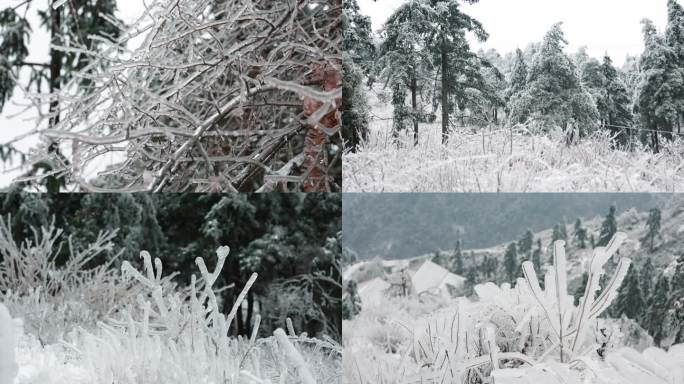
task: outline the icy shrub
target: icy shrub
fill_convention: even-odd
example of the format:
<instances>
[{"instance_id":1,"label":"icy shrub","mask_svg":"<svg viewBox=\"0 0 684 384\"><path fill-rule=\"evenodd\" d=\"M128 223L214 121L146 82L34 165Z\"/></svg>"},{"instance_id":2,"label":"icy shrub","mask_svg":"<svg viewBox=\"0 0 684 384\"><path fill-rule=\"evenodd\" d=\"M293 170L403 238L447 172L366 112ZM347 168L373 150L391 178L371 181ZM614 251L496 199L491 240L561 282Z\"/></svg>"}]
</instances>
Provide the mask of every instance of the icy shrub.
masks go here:
<instances>
[{"instance_id":1,"label":"icy shrub","mask_svg":"<svg viewBox=\"0 0 684 384\"><path fill-rule=\"evenodd\" d=\"M223 314L213 288L228 255L228 247L220 247L217 251L218 260L215 270L210 272L201 257L195 260L201 275L199 279L192 275L189 292L166 291L163 281L161 260L157 258L153 262L148 252L141 252L144 271L138 271L125 261L122 266L122 274L144 287L146 292L138 296L137 302L122 309L120 319L101 324L98 332L79 330L72 341L72 346L90 369L90 380L95 383L133 384L138 383L261 383L284 382L311 384L339 379L341 348L332 341L309 338L305 335L297 336L289 321L289 335L279 328L273 337L257 339L260 317L256 317L250 339L228 337L228 331L257 275L251 276L228 315Z\"/></svg>"},{"instance_id":2,"label":"icy shrub","mask_svg":"<svg viewBox=\"0 0 684 384\"><path fill-rule=\"evenodd\" d=\"M134 299L135 293L130 284L123 283L109 267L111 263L88 269L88 263L103 252L112 250L112 239L116 236L116 232L100 232L94 242L82 249L76 248L73 244L70 237L62 241L62 231L54 227L54 223L39 229L31 228L32 238L18 244L14 241L10 228L11 218L0 218L0 295L13 316L23 319L27 332L33 334L43 343L51 343L61 338L67 330L76 326L92 327L99 321L114 313L125 301ZM58 266L57 257L63 246L68 247L70 257Z\"/></svg>"}]
</instances>

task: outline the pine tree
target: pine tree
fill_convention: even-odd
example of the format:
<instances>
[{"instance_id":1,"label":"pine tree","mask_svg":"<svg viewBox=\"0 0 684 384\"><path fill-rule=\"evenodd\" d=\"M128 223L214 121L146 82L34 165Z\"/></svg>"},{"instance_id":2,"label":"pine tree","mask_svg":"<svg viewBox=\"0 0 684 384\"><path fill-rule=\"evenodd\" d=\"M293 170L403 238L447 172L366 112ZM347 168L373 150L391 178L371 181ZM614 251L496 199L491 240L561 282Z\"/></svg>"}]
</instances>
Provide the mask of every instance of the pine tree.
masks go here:
<instances>
[{"instance_id":1,"label":"pine tree","mask_svg":"<svg viewBox=\"0 0 684 384\"><path fill-rule=\"evenodd\" d=\"M342 305L342 315L343 319L351 319L360 313L362 308L362 304L361 299L358 293L357 283L353 280L349 280L346 285L345 296Z\"/></svg>"},{"instance_id":2,"label":"pine tree","mask_svg":"<svg viewBox=\"0 0 684 384\"><path fill-rule=\"evenodd\" d=\"M616 299L614 313L618 316L624 315L633 320L639 321L645 309L645 302L641 291L639 279L639 271L633 263L629 269L622 285L619 290L618 295Z\"/></svg>"},{"instance_id":3,"label":"pine tree","mask_svg":"<svg viewBox=\"0 0 684 384\"><path fill-rule=\"evenodd\" d=\"M640 277L641 285L641 291L644 299L648 301L651 295L653 287L653 281L656 271L654 266L650 257L644 262L644 264L641 269Z\"/></svg>"},{"instance_id":4,"label":"pine tree","mask_svg":"<svg viewBox=\"0 0 684 384\"><path fill-rule=\"evenodd\" d=\"M680 72L684 70L684 8L675 0L668 0L668 20L665 35L666 44L671 48L676 58ZM677 111L673 117L675 121L677 132L681 133L681 127L684 122L684 84L680 83L678 88L673 95L674 102L676 106Z\"/></svg>"},{"instance_id":5,"label":"pine tree","mask_svg":"<svg viewBox=\"0 0 684 384\"><path fill-rule=\"evenodd\" d=\"M424 83L430 80L429 74L432 66L431 54L426 48L425 37L429 30L430 21L421 0L411 0L397 9L386 22L384 26L386 36L379 49L377 69L386 85L390 85L392 92L393 118L393 136L397 138L400 131L404 131L407 120L413 123L414 145L418 145L418 123L422 120L418 101L418 97ZM405 105L408 92L410 92L411 104L410 108Z\"/></svg>"},{"instance_id":6,"label":"pine tree","mask_svg":"<svg viewBox=\"0 0 684 384\"><path fill-rule=\"evenodd\" d=\"M649 216L646 224L647 232L646 236L641 241L648 244L650 253L654 251L654 240L659 233L661 226L661 212L658 208L654 208L649 211Z\"/></svg>"},{"instance_id":7,"label":"pine tree","mask_svg":"<svg viewBox=\"0 0 684 384\"><path fill-rule=\"evenodd\" d=\"M671 291L668 302L668 312L670 312L675 319L675 323L672 331L674 334L674 343L680 343L684 342L684 253L681 253L677 260L677 266L671 280Z\"/></svg>"},{"instance_id":8,"label":"pine tree","mask_svg":"<svg viewBox=\"0 0 684 384\"><path fill-rule=\"evenodd\" d=\"M615 205L611 205L609 212L602 223L598 243L595 245L599 246L603 246L607 245L617 231L617 223L615 215L616 213L616 209Z\"/></svg>"},{"instance_id":9,"label":"pine tree","mask_svg":"<svg viewBox=\"0 0 684 384\"><path fill-rule=\"evenodd\" d=\"M532 261L534 266L535 272L536 270L539 275L541 272L541 266L542 246L541 239L537 239L537 246L535 250L533 251L532 256Z\"/></svg>"},{"instance_id":10,"label":"pine tree","mask_svg":"<svg viewBox=\"0 0 684 384\"><path fill-rule=\"evenodd\" d=\"M587 233L586 229L582 227L582 223L580 218L577 218L574 225L574 239L578 247L582 249L586 248Z\"/></svg>"},{"instance_id":11,"label":"pine tree","mask_svg":"<svg viewBox=\"0 0 684 384\"><path fill-rule=\"evenodd\" d=\"M659 277L652 294L648 302L648 306L642 323L644 327L653 338L656 345L658 345L665 335L663 332L663 324L668 304L670 290L668 278L663 273Z\"/></svg>"},{"instance_id":12,"label":"pine tree","mask_svg":"<svg viewBox=\"0 0 684 384\"><path fill-rule=\"evenodd\" d=\"M439 67L438 71L440 78L439 84L441 95L440 99L442 123L442 144L448 141L450 114L455 108L455 100L466 98L466 92L470 89L482 89L484 82L481 75L480 68L487 63L471 51L465 35L466 32L473 32L480 41L485 41L488 37L481 23L460 11L460 3L456 0L428 0L423 3L424 9L429 11L428 18L431 22L428 45L433 55L435 64ZM469 3L477 2L477 0L465 0Z\"/></svg>"},{"instance_id":13,"label":"pine tree","mask_svg":"<svg viewBox=\"0 0 684 384\"><path fill-rule=\"evenodd\" d=\"M543 129L547 129L557 126L566 131L568 143L573 141L576 129L580 137L586 134L588 128L594 126L598 116L595 104L590 94L585 90L580 81L573 61L562 51L567 43L561 29L561 23L557 23L547 32L540 49L535 56L528 75L526 88L512 96L509 108L511 112L510 118L514 121L527 121L531 119L541 121Z\"/></svg>"},{"instance_id":14,"label":"pine tree","mask_svg":"<svg viewBox=\"0 0 684 384\"><path fill-rule=\"evenodd\" d=\"M654 152L659 152L659 131L667 138L672 138L673 119L677 116L679 103L676 96L680 94L684 85L679 79L681 70L675 51L667 45L663 36L659 35L651 20L642 20L645 50L641 56L640 62L641 74L634 107L635 113L639 114L643 127L651 130L650 144Z\"/></svg>"},{"instance_id":15,"label":"pine tree","mask_svg":"<svg viewBox=\"0 0 684 384\"><path fill-rule=\"evenodd\" d=\"M516 243L510 243L506 250L504 258L504 269L506 281L513 283L516 279L518 275L520 264L517 256Z\"/></svg>"},{"instance_id":16,"label":"pine tree","mask_svg":"<svg viewBox=\"0 0 684 384\"><path fill-rule=\"evenodd\" d=\"M475 268L468 268L466 275L466 279L464 284L465 292L465 296L472 296L474 293L474 286L476 285L477 281L477 274Z\"/></svg>"},{"instance_id":17,"label":"pine tree","mask_svg":"<svg viewBox=\"0 0 684 384\"><path fill-rule=\"evenodd\" d=\"M509 83L509 87L506 94L506 103L508 104L512 96L522 91L526 88L527 84L528 69L525 60L523 52L519 48L516 49L512 72L510 76ZM521 123L523 121L517 121Z\"/></svg>"},{"instance_id":18,"label":"pine tree","mask_svg":"<svg viewBox=\"0 0 684 384\"><path fill-rule=\"evenodd\" d=\"M453 261L451 268L450 268L452 272L463 277L464 271L463 259L461 247L461 242L459 239L456 243L454 254Z\"/></svg>"},{"instance_id":19,"label":"pine tree","mask_svg":"<svg viewBox=\"0 0 684 384\"><path fill-rule=\"evenodd\" d=\"M574 301L575 305L579 305L579 301L584 295L587 283L588 283L588 274L587 272L583 272L578 288L575 290L574 297Z\"/></svg>"},{"instance_id":20,"label":"pine tree","mask_svg":"<svg viewBox=\"0 0 684 384\"><path fill-rule=\"evenodd\" d=\"M521 257L527 260L531 259L532 247L534 243L534 238L531 229L527 229L525 233L522 238L518 242L518 251Z\"/></svg>"},{"instance_id":21,"label":"pine tree","mask_svg":"<svg viewBox=\"0 0 684 384\"><path fill-rule=\"evenodd\" d=\"M553 244L556 240L563 240L563 233L562 235L560 224L555 224L553 228L552 235L552 239L551 243Z\"/></svg>"}]
</instances>

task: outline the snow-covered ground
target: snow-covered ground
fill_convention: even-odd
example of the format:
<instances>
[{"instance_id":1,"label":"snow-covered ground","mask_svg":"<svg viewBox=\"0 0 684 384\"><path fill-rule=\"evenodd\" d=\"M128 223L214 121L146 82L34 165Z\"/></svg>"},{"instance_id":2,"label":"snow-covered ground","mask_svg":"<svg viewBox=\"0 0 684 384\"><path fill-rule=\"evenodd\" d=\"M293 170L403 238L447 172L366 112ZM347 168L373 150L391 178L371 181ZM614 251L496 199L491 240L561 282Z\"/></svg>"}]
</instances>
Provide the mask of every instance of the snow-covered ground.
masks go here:
<instances>
[{"instance_id":1,"label":"snow-covered ground","mask_svg":"<svg viewBox=\"0 0 684 384\"><path fill-rule=\"evenodd\" d=\"M419 124L419 145L414 147L412 126L401 135L399 148L392 140L392 106L378 98L380 88L368 92L373 118L368 139L356 153L345 153L343 165L344 192L604 192L678 192L684 190L684 142L680 139L670 143L664 143L661 152L656 155L646 148L636 148L632 151L613 150L606 136L596 135L582 139L577 145L565 146L562 133L557 132L546 135L531 135L525 132L499 128L458 128L451 135L448 145L441 145L441 122Z\"/></svg>"},{"instance_id":2,"label":"snow-covered ground","mask_svg":"<svg viewBox=\"0 0 684 384\"><path fill-rule=\"evenodd\" d=\"M525 277L518 279L515 285L486 283L475 286L476 297L471 298L427 295L389 296L383 300L364 304L360 313L344 323L344 367L346 383L465 383L524 384L528 383L617 384L684 384L684 345L673 345L667 351L652 346L652 338L629 319L613 319L598 316L608 307L630 264L630 258L617 252L628 236L621 232L606 249L597 248L585 269L595 281L576 307L566 292L568 275L564 253L557 249L557 266L547 270L544 289L540 288L531 263L524 263ZM598 287L598 277L604 273L603 266L613 254L622 260L616 272L609 275L605 287ZM364 268L355 266L356 274Z\"/></svg>"}]
</instances>

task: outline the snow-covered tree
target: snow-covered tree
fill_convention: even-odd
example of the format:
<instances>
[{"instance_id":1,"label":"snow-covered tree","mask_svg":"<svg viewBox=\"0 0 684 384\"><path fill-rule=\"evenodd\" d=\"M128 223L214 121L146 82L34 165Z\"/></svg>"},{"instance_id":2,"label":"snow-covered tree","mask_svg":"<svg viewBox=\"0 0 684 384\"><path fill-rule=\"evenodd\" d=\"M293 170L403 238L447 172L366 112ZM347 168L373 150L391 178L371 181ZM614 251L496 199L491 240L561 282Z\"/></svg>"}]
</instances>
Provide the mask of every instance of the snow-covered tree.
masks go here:
<instances>
[{"instance_id":1,"label":"snow-covered tree","mask_svg":"<svg viewBox=\"0 0 684 384\"><path fill-rule=\"evenodd\" d=\"M680 76L684 77L684 7L676 0L668 0L668 20L665 35L665 40L668 46L672 49L677 61L676 62ZM677 111L674 117L677 133L681 132L681 127L684 122L684 84L680 83L673 95L674 101L676 105Z\"/></svg>"},{"instance_id":2,"label":"snow-covered tree","mask_svg":"<svg viewBox=\"0 0 684 384\"><path fill-rule=\"evenodd\" d=\"M646 19L642 21L645 49L640 60L640 78L634 107L635 112L639 114L642 126L650 131L650 144L655 152L659 152L659 133L663 133L664 137L671 138L674 118L677 114L678 106L677 95L681 93L684 85L681 80L682 76L682 70L681 65L678 61L676 52L666 44L665 38L658 33L652 21Z\"/></svg>"},{"instance_id":3,"label":"snow-covered tree","mask_svg":"<svg viewBox=\"0 0 684 384\"><path fill-rule=\"evenodd\" d=\"M532 249L534 242L534 237L531 229L527 229L524 234L522 238L518 242L518 251L521 257L527 260L531 260L531 255Z\"/></svg>"},{"instance_id":4,"label":"snow-covered tree","mask_svg":"<svg viewBox=\"0 0 684 384\"><path fill-rule=\"evenodd\" d=\"M668 278L664 274L660 274L652 293L648 301L642 325L654 339L654 342L658 345L665 335L663 333L663 326L667 309L670 293L670 286Z\"/></svg>"},{"instance_id":5,"label":"snow-covered tree","mask_svg":"<svg viewBox=\"0 0 684 384\"><path fill-rule=\"evenodd\" d=\"M647 232L645 237L642 240L642 242L648 244L651 253L654 249L654 240L659 234L661 226L661 212L659 208L654 208L649 211L649 215L646 224L646 228Z\"/></svg>"},{"instance_id":6,"label":"snow-covered tree","mask_svg":"<svg viewBox=\"0 0 684 384\"><path fill-rule=\"evenodd\" d=\"M37 122L39 134L47 140L56 141L71 153L69 163L55 167L55 172L66 176L70 184L81 191L270 191L275 190L330 191L340 189L340 138L342 86L341 19L341 1L307 0L298 4L252 0L225 0L218 8L211 2L196 0L157 0L146 4L146 11L131 27L118 26L122 34L114 42L97 37L98 49L76 41L60 42L56 50L88 59L88 64L60 89L60 121L46 126L42 120ZM112 177L97 186L85 179L84 170L111 152L123 153L126 159L104 172ZM73 90L85 77L91 82L86 95ZM36 151L37 160L48 156L48 150Z\"/></svg>"},{"instance_id":7,"label":"snow-covered tree","mask_svg":"<svg viewBox=\"0 0 684 384\"><path fill-rule=\"evenodd\" d=\"M455 274L463 276L464 274L464 265L462 252L461 245L461 240L457 240L451 265L449 269Z\"/></svg>"},{"instance_id":8,"label":"snow-covered tree","mask_svg":"<svg viewBox=\"0 0 684 384\"><path fill-rule=\"evenodd\" d=\"M616 215L616 206L612 204L607 215L602 223L601 227L598 241L596 245L598 246L602 246L606 245L617 231L617 223L615 215Z\"/></svg>"},{"instance_id":9,"label":"snow-covered tree","mask_svg":"<svg viewBox=\"0 0 684 384\"><path fill-rule=\"evenodd\" d=\"M60 122L61 114L60 98L55 95L73 79L72 85L80 95L89 94L96 72L106 69L107 63L103 62L96 64L97 60L92 56L80 54L79 50L60 49L59 47L80 46L85 50L96 51L111 44L120 34L117 24L123 23L114 16L118 6L115 0L87 0L62 4L57 0L49 0L43 5L36 5L34 0L27 0L0 11L0 52L3 52L0 62L0 112L18 87L26 93L38 94L48 102L47 114L37 107L37 114L47 120L47 128L53 128ZM40 177L41 184L48 192L57 192L64 187L67 181L60 169L70 162L63 154L58 142L53 139L40 142L40 148L43 153L40 157L31 159L31 168L23 177L28 178ZM48 31L51 45L49 49L47 62L32 62L27 60L29 52L27 45L35 26L30 25L27 18L30 8L35 5L42 8L37 10L41 26ZM0 145L0 152L11 154L13 150L12 141ZM17 82L21 74L28 72L29 81L25 84ZM22 162L29 158L22 155Z\"/></svg>"},{"instance_id":10,"label":"snow-covered tree","mask_svg":"<svg viewBox=\"0 0 684 384\"><path fill-rule=\"evenodd\" d=\"M414 145L418 143L418 122L424 119L422 109L418 103L419 95L429 81L432 68L432 62L430 53L426 48L425 36L430 32L429 12L426 12L426 6L422 0L412 0L399 7L384 24L384 38L378 53L378 69L380 79L390 86L392 91L392 104L394 109L393 120L393 133L395 137L404 129L407 121L412 123L413 129ZM410 108L406 106L406 94L410 94Z\"/></svg>"},{"instance_id":11,"label":"snow-covered tree","mask_svg":"<svg viewBox=\"0 0 684 384\"><path fill-rule=\"evenodd\" d=\"M354 317L360 313L362 308L362 304L361 299L358 293L358 289L356 281L350 279L346 284L345 290L345 294L342 303L342 315L343 319L350 319Z\"/></svg>"},{"instance_id":12,"label":"snow-covered tree","mask_svg":"<svg viewBox=\"0 0 684 384\"><path fill-rule=\"evenodd\" d=\"M582 228L582 223L580 218L577 218L574 225L574 239L578 247L582 249L586 248L587 232L586 228Z\"/></svg>"},{"instance_id":13,"label":"snow-covered tree","mask_svg":"<svg viewBox=\"0 0 684 384\"><path fill-rule=\"evenodd\" d=\"M541 123L544 129L557 126L566 131L569 143L575 139L575 131L580 137L585 135L595 125L598 115L595 104L591 96L582 85L577 73L575 65L570 57L562 51L567 43L561 29L561 22L553 25L544 38L540 49L536 54L529 69L526 87L512 96L510 107L512 120L525 122L536 120Z\"/></svg>"},{"instance_id":14,"label":"snow-covered tree","mask_svg":"<svg viewBox=\"0 0 684 384\"><path fill-rule=\"evenodd\" d=\"M343 80L342 134L345 141L345 145L353 151L367 135L369 109L363 83L363 76L369 76L375 53L375 45L373 44L370 17L362 15L356 0L343 1L342 26L343 33L342 42L343 68Z\"/></svg>"},{"instance_id":15,"label":"snow-covered tree","mask_svg":"<svg viewBox=\"0 0 684 384\"><path fill-rule=\"evenodd\" d=\"M431 32L428 41L428 46L433 55L435 64L438 68L441 113L442 123L442 144L448 140L449 132L450 115L455 109L459 101L463 102L468 99L467 94L469 90L483 90L486 84L479 69L487 63L471 51L466 36L466 32L472 32L481 41L487 40L488 36L481 24L476 20L461 11L461 4L456 0L423 0L430 25ZM466 0L467 3L474 3L478 0Z\"/></svg>"},{"instance_id":16,"label":"snow-covered tree","mask_svg":"<svg viewBox=\"0 0 684 384\"><path fill-rule=\"evenodd\" d=\"M520 48L516 49L512 73L511 73L509 81L509 87L506 93L506 102L509 103L512 96L517 94L526 88L527 84L528 69L523 52L519 49Z\"/></svg>"},{"instance_id":17,"label":"snow-covered tree","mask_svg":"<svg viewBox=\"0 0 684 384\"><path fill-rule=\"evenodd\" d=\"M653 292L653 282L657 272L650 257L648 257L641 268L640 273L640 278L641 290L644 300L648 301L651 296Z\"/></svg>"},{"instance_id":18,"label":"snow-covered tree","mask_svg":"<svg viewBox=\"0 0 684 384\"><path fill-rule=\"evenodd\" d=\"M515 281L519 274L520 263L518 259L516 245L515 243L510 243L506 249L504 257L504 269L505 277L506 281L511 282Z\"/></svg>"},{"instance_id":19,"label":"snow-covered tree","mask_svg":"<svg viewBox=\"0 0 684 384\"><path fill-rule=\"evenodd\" d=\"M629 269L622 285L619 290L614 307L614 313L618 316L624 315L633 320L639 321L645 308L645 301L641 289L639 270L633 263Z\"/></svg>"}]
</instances>

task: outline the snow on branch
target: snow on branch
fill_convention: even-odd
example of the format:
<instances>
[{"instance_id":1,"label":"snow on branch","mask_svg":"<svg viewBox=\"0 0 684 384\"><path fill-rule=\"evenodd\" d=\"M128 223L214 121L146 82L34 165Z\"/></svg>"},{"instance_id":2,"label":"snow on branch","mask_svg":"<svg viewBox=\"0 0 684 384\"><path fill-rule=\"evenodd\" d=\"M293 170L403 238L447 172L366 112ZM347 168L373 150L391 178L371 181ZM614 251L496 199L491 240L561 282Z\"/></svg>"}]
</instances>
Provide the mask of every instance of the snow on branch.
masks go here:
<instances>
[{"instance_id":1,"label":"snow on branch","mask_svg":"<svg viewBox=\"0 0 684 384\"><path fill-rule=\"evenodd\" d=\"M341 37L341 2L336 0L263 1L259 0L229 0L217 3L200 0L153 0L139 19L125 30L117 41L105 43L103 51L93 52L74 44L53 48L88 56L91 63L74 76L59 95L32 98L37 107L59 98L59 122L47 127L48 114L38 121L38 132L49 143L76 142L63 148L77 150L55 171L67 176L71 184L85 190L132 191L167 191L206 190L208 182L210 190L252 191L275 181L279 189L336 190L334 161L339 160L342 86L340 41ZM80 171L101 163L103 156L114 152L123 153L122 162L101 173L96 182L84 179ZM298 155L305 156L300 168L287 166ZM45 148L37 148L34 159L45 158ZM61 0L53 3L56 8L65 2Z\"/></svg>"}]
</instances>

